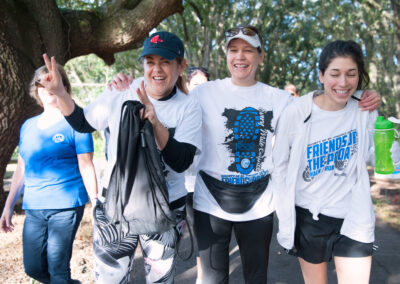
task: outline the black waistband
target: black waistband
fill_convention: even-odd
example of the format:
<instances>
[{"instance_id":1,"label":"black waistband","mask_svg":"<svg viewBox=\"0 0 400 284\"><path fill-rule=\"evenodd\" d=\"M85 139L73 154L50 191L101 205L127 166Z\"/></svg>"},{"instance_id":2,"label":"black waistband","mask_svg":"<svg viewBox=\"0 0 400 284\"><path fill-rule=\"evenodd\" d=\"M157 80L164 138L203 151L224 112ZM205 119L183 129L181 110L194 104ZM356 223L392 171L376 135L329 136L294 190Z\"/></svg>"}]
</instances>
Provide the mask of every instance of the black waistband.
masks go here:
<instances>
[{"instance_id":1,"label":"black waistband","mask_svg":"<svg viewBox=\"0 0 400 284\"><path fill-rule=\"evenodd\" d=\"M170 207L171 210L174 210L179 208L185 205L186 203L186 196L184 196L176 200L171 202L169 207Z\"/></svg>"}]
</instances>

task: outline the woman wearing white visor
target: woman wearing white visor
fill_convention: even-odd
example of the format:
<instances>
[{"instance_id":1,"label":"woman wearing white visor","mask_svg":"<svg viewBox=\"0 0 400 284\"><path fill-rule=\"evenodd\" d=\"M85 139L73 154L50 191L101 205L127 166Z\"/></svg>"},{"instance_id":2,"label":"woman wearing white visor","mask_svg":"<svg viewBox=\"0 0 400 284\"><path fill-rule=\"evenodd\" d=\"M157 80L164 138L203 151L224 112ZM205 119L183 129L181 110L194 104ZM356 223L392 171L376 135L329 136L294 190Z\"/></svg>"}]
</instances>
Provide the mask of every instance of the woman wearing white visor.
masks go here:
<instances>
[{"instance_id":1,"label":"woman wearing white visor","mask_svg":"<svg viewBox=\"0 0 400 284\"><path fill-rule=\"evenodd\" d=\"M203 283L229 283L229 245L233 229L240 250L244 276L246 283L266 283L269 246L272 234L274 207L272 203L272 191L267 187L271 170L273 166L271 158L271 141L279 115L292 98L287 92L256 81L257 68L263 62L264 54L261 38L256 28L251 26L239 26L226 32L227 63L231 77L202 84L193 90L190 94L196 96L203 110L203 120L202 137L204 150L200 156L198 165L199 173L195 182L194 205L195 231L198 241L203 273Z\"/></svg>"}]
</instances>

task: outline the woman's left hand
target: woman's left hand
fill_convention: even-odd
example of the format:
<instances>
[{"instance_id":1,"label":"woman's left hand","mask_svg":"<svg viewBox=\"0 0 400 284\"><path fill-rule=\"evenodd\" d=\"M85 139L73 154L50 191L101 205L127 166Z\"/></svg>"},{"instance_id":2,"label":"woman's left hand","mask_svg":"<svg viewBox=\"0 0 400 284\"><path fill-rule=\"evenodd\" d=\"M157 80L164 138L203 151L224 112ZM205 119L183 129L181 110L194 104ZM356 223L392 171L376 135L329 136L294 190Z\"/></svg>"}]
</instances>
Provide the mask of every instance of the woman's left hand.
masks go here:
<instances>
[{"instance_id":1,"label":"woman's left hand","mask_svg":"<svg viewBox=\"0 0 400 284\"><path fill-rule=\"evenodd\" d=\"M359 102L359 106L363 111L367 110L371 111L376 110L379 106L381 102L381 99L379 93L374 90L367 90L362 93L361 101Z\"/></svg>"},{"instance_id":2,"label":"woman's left hand","mask_svg":"<svg viewBox=\"0 0 400 284\"><path fill-rule=\"evenodd\" d=\"M162 150L164 149L168 141L169 137L169 132L160 121L157 116L155 111L154 106L149 99L144 86L144 81L142 81L139 88L138 87L136 91L140 101L145 106L145 110L141 109L141 116L144 110L144 118L149 120L153 127L156 143L159 149Z\"/></svg>"},{"instance_id":3,"label":"woman's left hand","mask_svg":"<svg viewBox=\"0 0 400 284\"><path fill-rule=\"evenodd\" d=\"M151 124L155 127L162 123L158 120L158 119L153 105L149 99L144 86L144 81L142 81L139 88L138 87L136 91L140 101L145 107L145 109L144 118L149 120ZM143 115L143 113L140 114Z\"/></svg>"}]
</instances>

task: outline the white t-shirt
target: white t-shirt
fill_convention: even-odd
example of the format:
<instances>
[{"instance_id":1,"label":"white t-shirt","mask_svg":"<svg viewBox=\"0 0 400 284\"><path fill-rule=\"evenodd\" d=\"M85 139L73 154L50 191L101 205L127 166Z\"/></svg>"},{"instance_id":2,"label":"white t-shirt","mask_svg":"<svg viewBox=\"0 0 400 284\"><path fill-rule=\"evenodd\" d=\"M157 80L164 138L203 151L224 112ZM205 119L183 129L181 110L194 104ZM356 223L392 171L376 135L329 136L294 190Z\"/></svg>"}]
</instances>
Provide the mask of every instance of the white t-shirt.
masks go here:
<instances>
[{"instance_id":1,"label":"white t-shirt","mask_svg":"<svg viewBox=\"0 0 400 284\"><path fill-rule=\"evenodd\" d=\"M288 92L275 88L259 82L252 86L246 87L235 86L229 77L222 80L211 81L198 86L190 94L196 97L201 107L203 120L202 131L202 151L197 162L198 169L223 182L233 184L243 184L255 181L269 174L273 166L271 154L271 144L278 118L285 107L292 99ZM274 211L272 203L272 190L266 189L249 211L239 214L228 213L220 207L205 185L201 177L197 175L195 186L194 201L194 208L224 219L234 221L243 221L252 220L264 217Z\"/></svg>"},{"instance_id":2,"label":"white t-shirt","mask_svg":"<svg viewBox=\"0 0 400 284\"><path fill-rule=\"evenodd\" d=\"M344 109L336 111L329 111L323 110L314 103L310 120L311 125L310 134L303 157L297 179L296 198L296 205L309 209L312 201L326 199L332 200L328 206L321 207L320 212L325 215L337 218L344 218L350 207L351 199L351 189L355 185L357 178L356 166L358 147L358 136L356 128L356 113L348 103Z\"/></svg>"},{"instance_id":3,"label":"white t-shirt","mask_svg":"<svg viewBox=\"0 0 400 284\"><path fill-rule=\"evenodd\" d=\"M148 96L154 106L157 116L160 121L169 131L177 141L187 143L193 145L199 150L201 149L201 110L195 98L188 96L177 89L176 93L170 98L164 101L156 100ZM105 179L105 186L107 188L111 173L116 161L117 145L122 103L128 100L134 100L139 101L136 92L143 78L138 78L132 82L129 89L122 92L106 90L90 104L84 110L85 117L91 126L98 130L102 130L108 126L110 129L110 137L108 147L108 161ZM177 173L165 163L165 176L169 193L169 200L171 202L187 194L185 187L184 173Z\"/></svg>"}]
</instances>

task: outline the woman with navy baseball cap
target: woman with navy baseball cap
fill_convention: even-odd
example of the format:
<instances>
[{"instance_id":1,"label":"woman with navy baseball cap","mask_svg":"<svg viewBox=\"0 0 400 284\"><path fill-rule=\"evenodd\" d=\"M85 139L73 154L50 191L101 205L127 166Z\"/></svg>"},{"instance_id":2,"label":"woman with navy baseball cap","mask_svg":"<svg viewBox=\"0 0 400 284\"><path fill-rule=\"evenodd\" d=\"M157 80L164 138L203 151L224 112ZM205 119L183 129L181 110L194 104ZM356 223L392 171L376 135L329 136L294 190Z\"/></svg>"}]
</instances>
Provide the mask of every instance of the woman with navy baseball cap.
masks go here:
<instances>
[{"instance_id":1,"label":"woman with navy baseball cap","mask_svg":"<svg viewBox=\"0 0 400 284\"><path fill-rule=\"evenodd\" d=\"M121 107L125 101L132 100L141 101L145 106L144 117L150 121L153 127L155 139L165 167L164 173L169 193L170 208L184 210L186 196L185 181L183 171L189 167L193 160L196 150L200 150L201 140L200 136L201 128L201 111L194 98L186 95L186 85L182 77L186 64L184 57L184 46L181 40L174 34L162 31L153 34L145 40L143 50L140 57L144 70L144 76L133 81L125 91L105 90L98 98L83 109L76 105L72 99L66 95L60 86L59 75L54 67L56 59L44 57L47 66L52 70L42 82L45 87L58 96L60 108L69 123L80 131L89 132L96 129L100 130L109 127L110 131L106 177L108 183L117 158L117 146L121 112ZM182 235L183 224L179 223L176 227L168 231L150 235L136 235L124 234L119 243L112 227L107 237L115 238L114 245L112 239L105 241L95 227L94 234L95 275L97 283L124 283L129 280L130 270L139 241L144 255L146 283L173 283L177 251L177 244ZM107 189L108 184L103 185Z\"/></svg>"}]
</instances>

